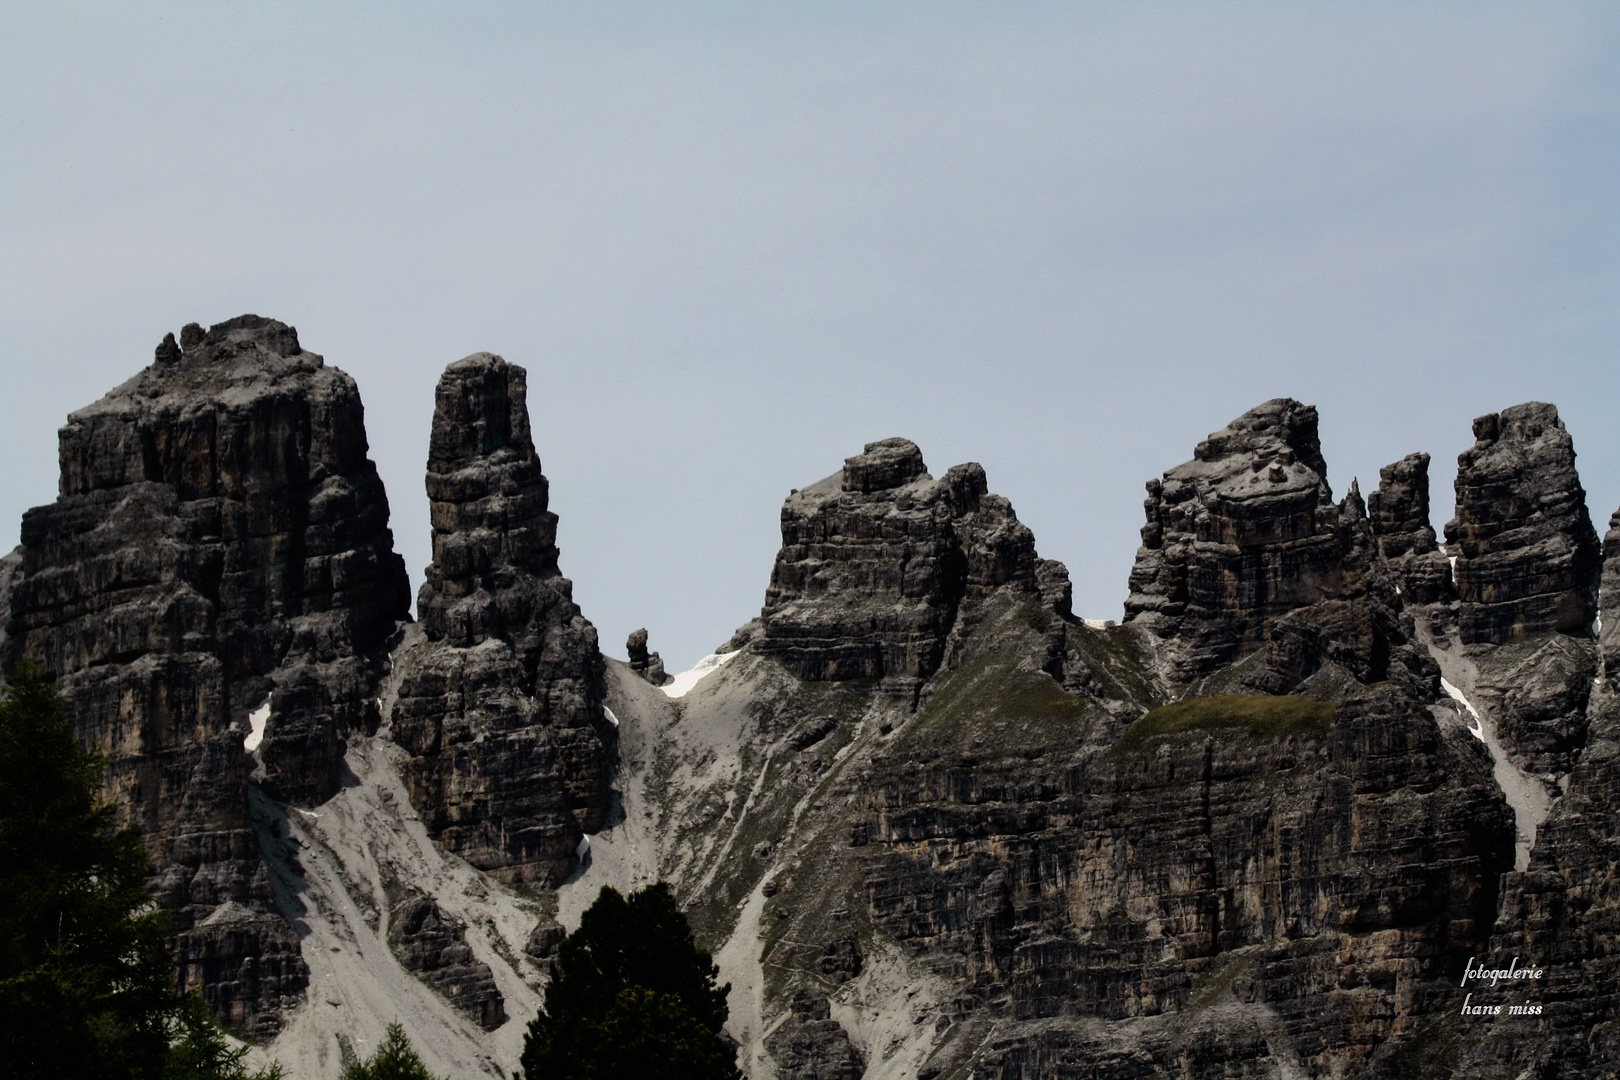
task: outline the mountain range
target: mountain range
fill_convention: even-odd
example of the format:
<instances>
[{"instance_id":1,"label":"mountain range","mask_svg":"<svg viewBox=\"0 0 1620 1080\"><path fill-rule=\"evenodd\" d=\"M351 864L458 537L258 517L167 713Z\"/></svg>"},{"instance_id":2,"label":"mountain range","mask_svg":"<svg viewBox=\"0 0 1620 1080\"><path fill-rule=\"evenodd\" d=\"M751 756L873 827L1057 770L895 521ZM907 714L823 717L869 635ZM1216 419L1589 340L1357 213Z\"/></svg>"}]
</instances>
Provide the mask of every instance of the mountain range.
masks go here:
<instances>
[{"instance_id":1,"label":"mountain range","mask_svg":"<svg viewBox=\"0 0 1620 1080\"><path fill-rule=\"evenodd\" d=\"M353 380L303 348L292 326L250 315L164 337L148 366L60 429L60 497L24 515L21 547L0 561L1 656L38 662L57 681L83 740L108 760L107 794L149 841L155 898L175 913L177 980L296 1077L335 1077L402 1020L431 1068L457 1076L512 1077L556 947L600 889L669 881L730 985L730 1030L746 1075L801 1080L872 1078L1585 1078L1620 1074L1620 513L1599 539L1556 407L1531 401L1477 419L1455 475L1456 516L1438 537L1429 521L1430 456L1416 451L1334 500L1311 406L1275 398L1232 420L1147 484L1143 532L1120 621L1076 620L1067 576L972 461L932 474L914 442L881 438L788 496L763 608L691 672L669 676L644 630L613 660L573 598L527 407L525 369L486 352L449 364L438 385L426 472L434 555L413 604ZM1473 971L1517 966L1542 975L1492 986Z\"/></svg>"}]
</instances>

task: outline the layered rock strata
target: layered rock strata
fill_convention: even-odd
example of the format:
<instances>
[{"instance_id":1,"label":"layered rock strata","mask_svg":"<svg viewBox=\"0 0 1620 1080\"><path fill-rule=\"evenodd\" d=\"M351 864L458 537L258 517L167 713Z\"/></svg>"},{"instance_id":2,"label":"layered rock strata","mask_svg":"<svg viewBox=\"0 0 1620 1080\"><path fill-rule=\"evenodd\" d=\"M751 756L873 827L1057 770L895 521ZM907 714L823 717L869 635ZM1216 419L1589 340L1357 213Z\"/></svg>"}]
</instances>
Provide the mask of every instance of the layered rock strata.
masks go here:
<instances>
[{"instance_id":1,"label":"layered rock strata","mask_svg":"<svg viewBox=\"0 0 1620 1080\"><path fill-rule=\"evenodd\" d=\"M1419 604L1443 603L1456 599L1456 592L1447 558L1440 548L1430 519L1429 454L1415 453L1380 469L1380 486L1367 500L1369 523L1377 539L1379 552L1390 566L1408 603Z\"/></svg>"},{"instance_id":2,"label":"layered rock strata","mask_svg":"<svg viewBox=\"0 0 1620 1080\"><path fill-rule=\"evenodd\" d=\"M1446 737L1421 702L1392 685L1353 693L1326 725L1279 737L1218 725L1136 738L1128 731L1107 753L1030 755L1017 745L972 748L927 759L916 745L882 756L857 788L869 792L863 861L868 910L874 924L964 988L949 1018L1003 1017L1004 1044L980 1075L1154 1076L1167 1074L1260 1076L1302 1067L1302 1075L1369 1074L1427 1024L1453 1011L1455 976L1485 946L1495 913L1498 875L1512 866L1512 818L1490 778L1488 757L1458 729ZM1116 1037L1096 1022L1136 1020L1181 1013L1175 1025L1134 1027L1135 1069L1021 1072L1020 1059L1040 1062L1064 1039L1076 1040L1079 1061L1098 1054ZM1202 1047L1178 1040L1176 1032L1220 1001L1234 1014ZM1274 1025L1276 1038L1243 1039L1249 1024ZM936 720L925 708L912 735L921 741Z\"/></svg>"},{"instance_id":3,"label":"layered rock strata","mask_svg":"<svg viewBox=\"0 0 1620 1080\"><path fill-rule=\"evenodd\" d=\"M268 704L256 754L265 788L280 798L311 805L337 791L345 736L377 724L376 695L386 640L409 612L403 561L392 551L386 495L367 451L362 405L353 380L300 347L294 328L252 315L164 339L150 368L74 415L60 431L61 495L24 515L21 575L11 595L9 661L31 658L56 677L83 739L108 759L107 785L128 819L143 829L160 872L156 896L178 914L182 983L201 987L222 1015L261 1032L302 990L306 975L290 930L273 916L247 809L248 758L243 745L251 713Z\"/></svg>"},{"instance_id":4,"label":"layered rock strata","mask_svg":"<svg viewBox=\"0 0 1620 1080\"><path fill-rule=\"evenodd\" d=\"M492 1031L502 1025L507 1018L502 997L489 966L477 960L465 939L465 928L439 908L431 897L419 893L408 897L395 906L389 917L388 940L390 948L403 965L486 1031Z\"/></svg>"},{"instance_id":5,"label":"layered rock strata","mask_svg":"<svg viewBox=\"0 0 1620 1080\"><path fill-rule=\"evenodd\" d=\"M1435 691L1436 669L1412 643L1410 620L1401 618L1401 602L1356 487L1338 505L1332 501L1318 439L1316 409L1289 399L1274 399L1246 413L1196 446L1193 459L1148 483L1147 520L1131 577L1125 620L1165 639L1171 676L1184 682L1199 679L1265 649L1266 667L1246 674L1243 685L1273 693L1289 689L1330 663L1364 683L1399 677L1430 697Z\"/></svg>"},{"instance_id":6,"label":"layered rock strata","mask_svg":"<svg viewBox=\"0 0 1620 1080\"><path fill-rule=\"evenodd\" d=\"M559 882L572 870L583 833L601 828L608 804L608 745L612 734L603 712L603 664L594 627L582 616L558 567L557 518L548 508L548 484L530 434L524 369L484 352L449 365L438 384L427 473L435 555L417 600L423 634L395 655L398 695L390 714L392 736L411 756L405 771L411 798L441 845L510 883Z\"/></svg>"},{"instance_id":7,"label":"layered rock strata","mask_svg":"<svg viewBox=\"0 0 1620 1080\"><path fill-rule=\"evenodd\" d=\"M777 1064L781 1080L861 1080L866 1066L842 1026L832 1018L828 998L802 991L792 1002L788 1016L767 1041L767 1046Z\"/></svg>"},{"instance_id":8,"label":"layered rock strata","mask_svg":"<svg viewBox=\"0 0 1620 1080\"><path fill-rule=\"evenodd\" d=\"M791 494L781 510L782 543L768 586L757 649L778 659L799 678L813 680L879 679L893 698L910 708L923 682L941 666L951 634L968 629L975 606L1001 586L1015 587L1055 608L1068 608L1068 574L1061 564L1037 557L1033 534L1017 518L1007 499L989 492L984 471L976 462L955 466L937 481L926 472L921 452L912 441L895 438L867 444L863 453L847 459L841 472Z\"/></svg>"},{"instance_id":9,"label":"layered rock strata","mask_svg":"<svg viewBox=\"0 0 1620 1080\"><path fill-rule=\"evenodd\" d=\"M1590 736L1584 752L1539 832L1528 870L1504 875L1500 914L1486 955L1493 966L1517 963L1542 969L1539 980L1480 989L1477 1002L1504 1006L1503 1014L1472 1019L1454 1076L1492 1080L1572 1080L1620 1075L1620 954L1610 945L1620 937L1620 803L1613 797L1620 788L1620 706L1611 687L1603 687L1592 705ZM1534 1015L1509 1015L1508 1005L1535 1006Z\"/></svg>"},{"instance_id":10,"label":"layered rock strata","mask_svg":"<svg viewBox=\"0 0 1620 1080\"><path fill-rule=\"evenodd\" d=\"M1444 532L1457 557L1454 574L1460 599L1459 632L1463 644L1499 644L1546 632L1586 635L1595 616L1602 555L1576 471L1573 444L1554 406L1530 401L1474 420L1475 444L1459 456L1455 516Z\"/></svg>"},{"instance_id":11,"label":"layered rock strata","mask_svg":"<svg viewBox=\"0 0 1620 1080\"><path fill-rule=\"evenodd\" d=\"M1604 671L1611 683L1620 678L1620 509L1611 516L1603 542L1603 558L1600 587L1601 606L1600 615L1600 638Z\"/></svg>"}]
</instances>

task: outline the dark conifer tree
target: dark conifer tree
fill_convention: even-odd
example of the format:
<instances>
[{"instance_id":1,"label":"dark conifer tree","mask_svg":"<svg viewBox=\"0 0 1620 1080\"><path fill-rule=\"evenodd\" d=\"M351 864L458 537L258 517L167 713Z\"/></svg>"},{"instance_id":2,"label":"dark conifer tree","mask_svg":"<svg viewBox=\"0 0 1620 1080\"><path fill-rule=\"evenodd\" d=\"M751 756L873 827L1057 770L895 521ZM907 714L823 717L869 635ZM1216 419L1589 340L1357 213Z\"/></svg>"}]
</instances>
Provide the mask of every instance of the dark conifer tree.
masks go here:
<instances>
[{"instance_id":1,"label":"dark conifer tree","mask_svg":"<svg viewBox=\"0 0 1620 1080\"><path fill-rule=\"evenodd\" d=\"M349 1066L343 1074L343 1080L438 1080L427 1068L411 1045L402 1024L396 1022L388 1026L384 1040L373 1055L364 1061Z\"/></svg>"},{"instance_id":2,"label":"dark conifer tree","mask_svg":"<svg viewBox=\"0 0 1620 1080\"><path fill-rule=\"evenodd\" d=\"M696 946L688 923L665 883L657 883L626 897L605 886L574 932L560 945L541 1013L529 1027L522 1063L527 1080L599 1080L634 1075L640 1080L736 1080L735 1047L723 1034L730 985L716 986L718 971L709 954Z\"/></svg>"},{"instance_id":3,"label":"dark conifer tree","mask_svg":"<svg viewBox=\"0 0 1620 1080\"><path fill-rule=\"evenodd\" d=\"M100 800L101 762L82 748L52 684L38 668L22 664L0 692L0 1057L8 1077L101 1080L158 1077L168 1044L166 1026L176 1004L164 938L165 918L152 909L145 889L151 866L138 833L115 828L113 808Z\"/></svg>"}]
</instances>

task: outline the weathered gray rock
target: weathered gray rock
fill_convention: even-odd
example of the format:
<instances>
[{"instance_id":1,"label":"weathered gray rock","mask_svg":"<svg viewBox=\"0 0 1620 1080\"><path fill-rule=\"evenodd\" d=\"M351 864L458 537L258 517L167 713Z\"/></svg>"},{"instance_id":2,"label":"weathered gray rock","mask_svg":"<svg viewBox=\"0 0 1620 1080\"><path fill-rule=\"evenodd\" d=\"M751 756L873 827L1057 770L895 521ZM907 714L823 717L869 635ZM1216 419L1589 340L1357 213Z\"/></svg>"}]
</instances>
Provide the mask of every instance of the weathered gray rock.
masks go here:
<instances>
[{"instance_id":1,"label":"weathered gray rock","mask_svg":"<svg viewBox=\"0 0 1620 1080\"><path fill-rule=\"evenodd\" d=\"M1356 486L1340 504L1332 503L1318 441L1316 409L1289 399L1274 399L1248 412L1197 446L1194 459L1148 483L1147 516L1126 602L1126 621L1165 639L1171 672L1178 680L1200 679L1265 648L1268 666L1245 675L1243 685L1273 693L1289 690L1330 662L1366 683L1397 677L1431 697L1437 690L1437 669L1412 643L1409 620L1402 620L1396 582L1378 554L1377 542Z\"/></svg>"},{"instance_id":2,"label":"weathered gray rock","mask_svg":"<svg viewBox=\"0 0 1620 1080\"><path fill-rule=\"evenodd\" d=\"M654 686L663 686L673 680L665 670L662 659L656 651L648 652L648 632L644 627L632 632L627 640L628 667Z\"/></svg>"},{"instance_id":3,"label":"weathered gray rock","mask_svg":"<svg viewBox=\"0 0 1620 1080\"><path fill-rule=\"evenodd\" d=\"M337 791L345 736L377 724L375 700L387 639L408 615L408 589L402 562L392 549L387 500L367 448L362 406L353 380L300 347L294 328L249 314L210 328L187 327L184 350L168 335L148 369L74 415L60 431L61 497L24 515L21 576L12 589L7 660L32 659L57 678L83 739L108 759L108 786L127 819L143 828L159 870L157 897L177 912L181 980L200 987L219 1013L260 1034L275 1027L277 1010L300 998L306 976L289 928L274 918L247 810L248 761L242 745L249 714L267 700L270 712L257 753L265 788L281 799L312 805ZM211 918L228 903L231 919Z\"/></svg>"},{"instance_id":4,"label":"weathered gray rock","mask_svg":"<svg viewBox=\"0 0 1620 1080\"><path fill-rule=\"evenodd\" d=\"M1611 516L1603 542L1603 561L1601 573L1601 646L1605 674L1612 683L1620 679L1620 509Z\"/></svg>"},{"instance_id":5,"label":"weathered gray rock","mask_svg":"<svg viewBox=\"0 0 1620 1080\"><path fill-rule=\"evenodd\" d=\"M525 945L524 952L538 961L549 961L554 958L561 944L567 938L567 929L554 919L544 919L537 923L531 932Z\"/></svg>"},{"instance_id":6,"label":"weathered gray rock","mask_svg":"<svg viewBox=\"0 0 1620 1080\"><path fill-rule=\"evenodd\" d=\"M1368 517L1381 554L1389 564L1401 587L1403 598L1410 604L1429 604L1454 600L1456 595L1447 558L1440 549L1430 519L1429 472L1430 457L1427 453L1414 453L1381 469L1379 489L1368 498Z\"/></svg>"},{"instance_id":7,"label":"weathered gray rock","mask_svg":"<svg viewBox=\"0 0 1620 1080\"><path fill-rule=\"evenodd\" d=\"M477 867L511 883L559 882L571 871L582 833L601 828L608 804L608 744L612 735L603 713L603 666L595 630L571 599L571 582L559 572L555 515L548 510L548 488L530 433L524 369L483 352L449 365L439 381L427 473L435 556L417 600L424 635L395 656L399 693L390 716L393 738L411 754L405 773L411 797L436 840Z\"/></svg>"},{"instance_id":8,"label":"weathered gray rock","mask_svg":"<svg viewBox=\"0 0 1620 1080\"><path fill-rule=\"evenodd\" d=\"M1501 643L1548 631L1586 635L1596 614L1601 553L1576 470L1572 441L1552 404L1529 402L1474 420L1475 444L1460 455L1456 489L1456 516L1444 529L1457 557L1455 576L1460 599L1459 632L1464 644Z\"/></svg>"},{"instance_id":9,"label":"weathered gray rock","mask_svg":"<svg viewBox=\"0 0 1620 1080\"><path fill-rule=\"evenodd\" d=\"M767 1048L777 1063L779 1076L784 1080L859 1080L866 1066L842 1026L832 1018L827 997L810 992L800 992L792 1002L789 1016L766 1041Z\"/></svg>"},{"instance_id":10,"label":"weathered gray rock","mask_svg":"<svg viewBox=\"0 0 1620 1080\"><path fill-rule=\"evenodd\" d=\"M1539 1005L1538 1015L1480 1018L1473 1024L1452 1076L1507 1080L1527 1075L1542 1080L1569 1080L1620 1075L1620 955L1609 944L1620 936L1620 741L1620 708L1611 686L1595 690L1589 712L1590 728L1587 744L1547 820L1541 824L1528 870L1504 875L1500 910L1486 957L1493 963L1534 964L1544 970L1541 980L1478 993L1475 1001Z\"/></svg>"},{"instance_id":11,"label":"weathered gray rock","mask_svg":"<svg viewBox=\"0 0 1620 1080\"><path fill-rule=\"evenodd\" d=\"M1477 671L1473 693L1475 706L1485 708L1494 720L1496 730L1510 757L1528 772L1555 777L1571 771L1587 743L1589 706L1600 662L1594 642L1587 638L1548 632L1498 646L1475 646L1473 658Z\"/></svg>"},{"instance_id":12,"label":"weathered gray rock","mask_svg":"<svg viewBox=\"0 0 1620 1080\"><path fill-rule=\"evenodd\" d=\"M10 652L8 629L11 602L10 598L17 582L22 578L23 551L20 546L0 559L0 686L4 686L8 670Z\"/></svg>"},{"instance_id":13,"label":"weathered gray rock","mask_svg":"<svg viewBox=\"0 0 1620 1080\"><path fill-rule=\"evenodd\" d=\"M911 742L877 758L852 790L868 809L869 845L852 855L863 868L867 912L875 925L936 971L954 974L968 1000L956 1008L962 1016L995 1015L1009 1041L985 1058L986 1075L1023 1076L1078 1035L1120 1021L1133 1076L1175 1075L1179 1053L1231 1066L1208 1075L1276 1075L1274 1055L1291 1046L1305 1075L1358 1075L1400 1035L1451 1013L1453 974L1485 945L1496 908L1497 879L1512 861L1512 824L1482 748L1463 733L1444 736L1422 701L1388 684L1360 689L1341 702L1326 728L1285 736L1211 727L1116 744L1106 752L1064 751L1056 731L1042 755L1027 741L937 751L926 733L940 722L926 708L913 722ZM1237 996L1225 1022L1197 1048L1171 1038L1211 1004L1209 988L1229 986ZM1006 731L1019 711L984 700L980 729ZM1032 1075L1110 1075L1055 1070Z\"/></svg>"},{"instance_id":14,"label":"weathered gray rock","mask_svg":"<svg viewBox=\"0 0 1620 1080\"><path fill-rule=\"evenodd\" d=\"M487 1031L492 1031L507 1021L503 999L489 966L477 960L465 940L465 927L456 919L442 911L430 897L419 893L403 899L390 913L387 939L390 948L406 968Z\"/></svg>"},{"instance_id":15,"label":"weathered gray rock","mask_svg":"<svg viewBox=\"0 0 1620 1080\"><path fill-rule=\"evenodd\" d=\"M1060 563L1038 559L1031 530L1018 521L1008 500L989 492L983 468L974 462L954 467L936 481L925 471L920 450L906 439L889 439L867 445L865 452L847 460L842 472L791 494L780 514L783 542L773 569L755 648L777 658L800 678L814 680L880 679L889 695L907 708L914 706L919 688L944 660L950 635L970 630L977 605L1002 586L1020 590L1055 609L1068 607L1067 573Z\"/></svg>"}]
</instances>

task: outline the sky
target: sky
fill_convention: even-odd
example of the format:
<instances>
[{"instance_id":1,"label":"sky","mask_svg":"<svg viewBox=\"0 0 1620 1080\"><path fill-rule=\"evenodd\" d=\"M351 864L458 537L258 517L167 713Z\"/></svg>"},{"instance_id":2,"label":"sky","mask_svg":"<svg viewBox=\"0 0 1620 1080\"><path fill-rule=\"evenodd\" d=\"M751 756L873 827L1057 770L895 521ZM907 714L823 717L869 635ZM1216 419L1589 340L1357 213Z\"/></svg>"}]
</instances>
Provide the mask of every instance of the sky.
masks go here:
<instances>
[{"instance_id":1,"label":"sky","mask_svg":"<svg viewBox=\"0 0 1620 1080\"><path fill-rule=\"evenodd\" d=\"M1471 418L1529 399L1560 406L1600 533L1620 498L1620 6L1607 3L686 3L55 3L0 6L0 551L16 544L21 513L56 496L55 433L67 416L140 370L165 332L253 312L294 324L304 346L355 377L414 590L431 555L423 477L435 382L446 363L485 349L527 368L534 435L560 522L561 565L610 656L642 625L672 671L689 667L759 611L777 546L780 501L879 438L916 440L933 474L972 459L1074 579L1077 615L1119 618L1142 521L1143 482L1189 458L1196 441L1262 400L1287 395L1316 405L1334 495L1414 450L1431 452L1436 528L1450 517L1455 456L1471 443Z\"/></svg>"}]
</instances>

